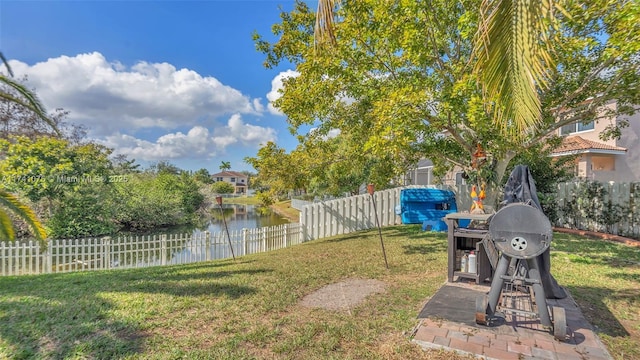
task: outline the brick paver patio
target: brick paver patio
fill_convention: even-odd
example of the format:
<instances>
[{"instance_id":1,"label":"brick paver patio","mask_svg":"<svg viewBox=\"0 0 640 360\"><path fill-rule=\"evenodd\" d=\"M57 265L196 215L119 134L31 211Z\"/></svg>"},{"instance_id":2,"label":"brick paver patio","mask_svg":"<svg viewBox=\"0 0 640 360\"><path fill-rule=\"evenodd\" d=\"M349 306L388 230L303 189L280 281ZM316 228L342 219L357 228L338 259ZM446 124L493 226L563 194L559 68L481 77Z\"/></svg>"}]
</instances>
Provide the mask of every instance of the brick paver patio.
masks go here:
<instances>
[{"instance_id":1,"label":"brick paver patio","mask_svg":"<svg viewBox=\"0 0 640 360\"><path fill-rule=\"evenodd\" d=\"M609 360L613 359L606 348L594 332L592 327L585 319L577 305L569 294L568 298L557 300L547 300L548 306L559 306L565 309L568 335L564 341L556 340L550 331L542 327L538 320L524 320L506 315L504 324L490 327L476 324L472 325L451 321L443 317L432 316L422 319L413 337L413 341L425 348L440 348L454 350L461 353L475 355L479 358L504 360L513 359L517 360L528 359L563 360ZM445 286L456 286L488 292L489 287L466 283L445 284ZM473 318L476 309L462 309L468 313Z\"/></svg>"}]
</instances>

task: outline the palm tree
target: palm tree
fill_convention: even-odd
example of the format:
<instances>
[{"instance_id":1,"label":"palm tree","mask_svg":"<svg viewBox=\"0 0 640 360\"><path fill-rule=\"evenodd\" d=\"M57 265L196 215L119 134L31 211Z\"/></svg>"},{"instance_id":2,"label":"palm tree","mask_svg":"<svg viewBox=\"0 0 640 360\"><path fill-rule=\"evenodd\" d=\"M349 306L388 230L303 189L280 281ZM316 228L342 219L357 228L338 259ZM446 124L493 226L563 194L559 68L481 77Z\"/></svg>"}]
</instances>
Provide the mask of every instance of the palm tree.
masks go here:
<instances>
[{"instance_id":1,"label":"palm tree","mask_svg":"<svg viewBox=\"0 0 640 360\"><path fill-rule=\"evenodd\" d=\"M4 239L15 240L15 233L9 213L5 210L7 209L17 215L27 223L32 230L35 236L39 240L43 240L47 237L46 232L42 225L38 220L33 210L18 200L17 197L9 193L2 189L0 189L0 239Z\"/></svg>"},{"instance_id":2,"label":"palm tree","mask_svg":"<svg viewBox=\"0 0 640 360\"><path fill-rule=\"evenodd\" d=\"M15 240L15 232L8 210L12 212L26 222L32 230L35 236L39 240L44 240L47 236L44 228L37 218L33 210L21 202L16 196L11 194L0 188L0 238L4 239ZM4 84L15 90L20 95L18 97L4 91L0 91L0 98L20 105L34 112L55 130L57 134L60 134L54 122L47 117L45 109L36 96L25 87L3 74L0 74L0 83ZM10 77L13 73L4 55L0 51L0 59L7 69Z\"/></svg>"},{"instance_id":3,"label":"palm tree","mask_svg":"<svg viewBox=\"0 0 640 360\"><path fill-rule=\"evenodd\" d=\"M221 171L231 170L231 166L230 162L226 161L222 161L220 167L219 167Z\"/></svg>"},{"instance_id":4,"label":"palm tree","mask_svg":"<svg viewBox=\"0 0 640 360\"><path fill-rule=\"evenodd\" d=\"M494 103L495 122L501 128L515 136L522 136L525 131L541 121L541 104L537 92L537 87L545 87L554 65L551 49L551 40L548 36L550 27L557 23L553 10L565 11L553 0L530 1L526 0L483 0L480 9L480 20L474 46L474 52L476 59L475 73L482 79L484 93L489 101ZM334 27L336 9L341 0L319 0L315 28L315 41L316 51L335 42Z\"/></svg>"}]
</instances>

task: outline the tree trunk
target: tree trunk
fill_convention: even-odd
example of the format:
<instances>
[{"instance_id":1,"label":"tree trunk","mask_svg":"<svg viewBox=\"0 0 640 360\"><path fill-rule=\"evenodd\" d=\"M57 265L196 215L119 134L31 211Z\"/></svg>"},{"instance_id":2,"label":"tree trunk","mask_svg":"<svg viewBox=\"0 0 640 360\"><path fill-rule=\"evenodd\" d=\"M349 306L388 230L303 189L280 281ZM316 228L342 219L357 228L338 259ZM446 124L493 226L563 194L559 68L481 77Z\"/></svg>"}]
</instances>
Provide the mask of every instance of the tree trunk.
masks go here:
<instances>
[{"instance_id":1,"label":"tree trunk","mask_svg":"<svg viewBox=\"0 0 640 360\"><path fill-rule=\"evenodd\" d=\"M487 196L485 200L485 203L491 206L495 206L496 211L502 196L502 188L504 184L506 170L511 161L515 156L516 152L512 150L509 150L502 159L498 160L495 167L496 176L494 185L495 187L494 191L487 191Z\"/></svg>"}]
</instances>

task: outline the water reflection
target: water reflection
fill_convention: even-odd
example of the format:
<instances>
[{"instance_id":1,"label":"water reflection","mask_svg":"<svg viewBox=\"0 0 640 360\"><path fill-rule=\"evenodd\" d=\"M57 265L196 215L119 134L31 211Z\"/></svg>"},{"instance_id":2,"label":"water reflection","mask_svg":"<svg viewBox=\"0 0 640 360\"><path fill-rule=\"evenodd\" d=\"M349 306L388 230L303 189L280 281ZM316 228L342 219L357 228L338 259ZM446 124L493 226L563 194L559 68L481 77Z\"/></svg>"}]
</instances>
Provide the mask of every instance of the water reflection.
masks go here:
<instances>
[{"instance_id":1,"label":"water reflection","mask_svg":"<svg viewBox=\"0 0 640 360\"><path fill-rule=\"evenodd\" d=\"M277 214L267 207L252 205L228 204L223 204L221 214L220 207L216 205L209 209L208 217L200 220L196 225L183 225L164 228L158 228L151 231L139 232L132 232L122 231L111 236L139 236L173 234L186 234L191 233L195 235L208 231L212 233L224 232L223 213L227 224L229 231L273 226L291 223L288 219Z\"/></svg>"},{"instance_id":2,"label":"water reflection","mask_svg":"<svg viewBox=\"0 0 640 360\"><path fill-rule=\"evenodd\" d=\"M222 204L222 213L218 205L210 210L211 218L207 220L203 226L199 226L193 229L194 232L204 232L202 231L217 232L224 231L223 213L227 224L229 231L240 230L244 228L248 229L273 226L289 223L289 220L279 215L268 208L251 205L229 204Z\"/></svg>"}]
</instances>

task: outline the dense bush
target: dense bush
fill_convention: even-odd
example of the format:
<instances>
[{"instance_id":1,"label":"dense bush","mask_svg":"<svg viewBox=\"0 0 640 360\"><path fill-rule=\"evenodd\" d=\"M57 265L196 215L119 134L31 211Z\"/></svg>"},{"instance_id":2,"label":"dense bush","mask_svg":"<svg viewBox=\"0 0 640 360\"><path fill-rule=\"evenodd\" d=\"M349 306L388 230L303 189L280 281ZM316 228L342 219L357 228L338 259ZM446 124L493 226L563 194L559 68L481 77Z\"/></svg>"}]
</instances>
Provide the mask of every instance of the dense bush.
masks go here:
<instances>
[{"instance_id":1,"label":"dense bush","mask_svg":"<svg viewBox=\"0 0 640 360\"><path fill-rule=\"evenodd\" d=\"M113 205L117 201L113 187L109 184L99 183L85 183L76 187L75 191L65 193L64 197L60 203L56 206L51 217L47 221L51 238L76 238L106 234L111 234L118 230L118 226L114 221L116 207Z\"/></svg>"},{"instance_id":2,"label":"dense bush","mask_svg":"<svg viewBox=\"0 0 640 360\"><path fill-rule=\"evenodd\" d=\"M256 196L260 202L262 206L269 206L274 204L276 199L276 195L274 191L270 190L266 190L268 191L257 191Z\"/></svg>"},{"instance_id":3,"label":"dense bush","mask_svg":"<svg viewBox=\"0 0 640 360\"><path fill-rule=\"evenodd\" d=\"M205 198L198 192L198 188L193 179L186 175L177 175L166 173L155 174L145 173L143 174L133 174L129 176L129 181L116 183L116 195L119 200L115 217L115 221L119 226L128 230L144 230L153 228L177 225L189 223L194 220L195 214Z\"/></svg>"},{"instance_id":4,"label":"dense bush","mask_svg":"<svg viewBox=\"0 0 640 360\"><path fill-rule=\"evenodd\" d=\"M234 193L235 189L233 185L227 182L222 181L218 181L212 185L212 189L215 193L220 194L229 194Z\"/></svg>"}]
</instances>

